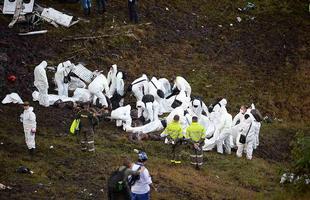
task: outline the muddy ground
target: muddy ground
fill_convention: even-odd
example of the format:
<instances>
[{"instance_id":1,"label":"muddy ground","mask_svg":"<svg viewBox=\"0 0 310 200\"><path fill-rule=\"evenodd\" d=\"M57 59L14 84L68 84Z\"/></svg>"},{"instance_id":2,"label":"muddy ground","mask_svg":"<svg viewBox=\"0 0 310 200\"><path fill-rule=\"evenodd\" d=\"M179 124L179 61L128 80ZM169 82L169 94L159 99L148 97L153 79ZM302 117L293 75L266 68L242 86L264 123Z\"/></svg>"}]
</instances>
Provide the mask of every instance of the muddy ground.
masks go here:
<instances>
[{"instance_id":1,"label":"muddy ground","mask_svg":"<svg viewBox=\"0 0 310 200\"><path fill-rule=\"evenodd\" d=\"M103 16L95 14L69 29L58 28L45 24L36 28L48 29L48 33L44 35L24 37L15 34L30 27L19 25L10 30L6 27L10 20L8 16L0 16L0 100L9 92L17 92L24 99L30 99L33 89L33 68L43 60L54 66L68 59L75 63L82 62L90 69L101 69L106 73L109 66L115 63L128 74L128 83L143 73L153 76L172 78L177 75L183 75L191 84L195 95L203 96L206 103L210 105L218 96L225 96L229 102L229 113L237 114L239 105L254 102L263 114L273 119L274 124L263 124L260 147L255 153L258 164L249 164L258 175L254 178L249 180L230 165L241 166L245 161L236 161L233 156L227 158L231 163L227 163L218 155L210 153L210 163L202 173L193 172L188 165L171 173L175 175L175 180L168 176L158 168L157 163L167 167L164 154L158 154L158 150L167 151L159 142L131 143L123 132L115 129L111 123L101 124L97 134L98 152L96 157L87 158L76 150L78 146L75 139L65 135L71 122L73 113L71 109L43 108L34 103L39 129L39 143L38 157L34 163L27 160L18 119L21 108L15 105L0 105L0 133L0 139L5 142L1 149L1 171L0 181L13 186L13 191L1 192L0 199L38 199L45 195L50 199L98 199L104 197L106 176L120 163L120 156L130 152L133 147L147 148L154 160L149 163L154 171L154 181L162 187L162 193L154 196L158 199L221 199L226 198L231 199L251 197L258 198L260 193L267 195L281 193L279 187L276 183L280 166L286 166L290 159L290 144L297 130L309 130L310 109L309 90L310 79L309 46L309 18L306 1L255 1L256 8L247 12L239 12L237 7L244 7L244 1L210 1L194 0L190 2L181 0L171 1L155 1L139 2L139 11L141 15L141 25L128 24L126 5L125 1L117 0L110 3L107 13ZM196 178L211 188L206 196L200 187L196 190L190 190L192 182L178 177L189 169L189 176L207 175L207 180ZM82 17L82 13L78 4L63 4L52 1L45 0L38 2ZM13 172L16 167L25 163L40 172L34 177L22 178ZM81 36L99 36L110 35L99 39L79 40L71 40ZM13 73L17 78L16 83L9 83L5 78ZM241 196L234 196L231 184L236 184ZM48 72L51 86L49 93L56 93L53 89L52 72ZM58 148L55 152L49 150L49 143L55 143ZM235 19L238 15L243 19L239 24ZM82 190L89 185L91 192ZM219 181L215 173L225 179ZM227 186L223 193L221 185ZM61 190L63 184L67 189ZM234 176L229 173L240 174Z\"/></svg>"}]
</instances>

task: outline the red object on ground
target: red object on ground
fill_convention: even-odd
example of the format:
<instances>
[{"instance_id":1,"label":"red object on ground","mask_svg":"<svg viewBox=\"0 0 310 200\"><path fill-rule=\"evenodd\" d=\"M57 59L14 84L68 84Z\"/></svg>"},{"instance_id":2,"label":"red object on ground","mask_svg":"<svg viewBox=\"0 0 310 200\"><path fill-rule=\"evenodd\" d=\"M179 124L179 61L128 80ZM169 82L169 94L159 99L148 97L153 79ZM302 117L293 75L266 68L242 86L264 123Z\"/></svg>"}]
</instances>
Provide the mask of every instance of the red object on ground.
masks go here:
<instances>
[{"instance_id":1,"label":"red object on ground","mask_svg":"<svg viewBox=\"0 0 310 200\"><path fill-rule=\"evenodd\" d=\"M15 82L16 80L16 76L12 75L9 75L7 78L8 81L11 82Z\"/></svg>"}]
</instances>

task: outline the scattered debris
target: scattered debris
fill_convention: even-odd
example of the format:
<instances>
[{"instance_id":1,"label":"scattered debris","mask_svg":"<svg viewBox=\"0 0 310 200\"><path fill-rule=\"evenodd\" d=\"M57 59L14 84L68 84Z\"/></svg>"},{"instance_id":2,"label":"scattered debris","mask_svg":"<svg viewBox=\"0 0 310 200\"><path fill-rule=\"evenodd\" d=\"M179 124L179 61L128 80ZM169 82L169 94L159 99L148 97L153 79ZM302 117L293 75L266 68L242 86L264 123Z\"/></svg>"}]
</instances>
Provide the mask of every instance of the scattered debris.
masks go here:
<instances>
[{"instance_id":1,"label":"scattered debris","mask_svg":"<svg viewBox=\"0 0 310 200\"><path fill-rule=\"evenodd\" d=\"M51 149L55 148L51 145L50 148Z\"/></svg>"},{"instance_id":2,"label":"scattered debris","mask_svg":"<svg viewBox=\"0 0 310 200\"><path fill-rule=\"evenodd\" d=\"M15 24L15 23L24 21L27 22L33 26L34 26L38 25L40 21L45 21L51 24L57 28L59 24L60 26L70 27L75 24L79 22L79 19L73 21L74 17L63 13L52 8L44 8L36 4L34 4L34 0L30 0L28 4L22 1L24 0L14 0L16 1L9 0L5 0L3 10L3 14L13 14L13 16L12 20L9 25L9 28L12 28ZM30 34L30 35L46 33L47 32L41 31L43 32L37 32L33 34Z\"/></svg>"},{"instance_id":3,"label":"scattered debris","mask_svg":"<svg viewBox=\"0 0 310 200\"><path fill-rule=\"evenodd\" d=\"M43 19L47 19L48 21L52 21L60 25L67 27L69 27L77 23L78 21L79 20L72 22L73 18L73 16L70 16L54 9L52 8L44 8L42 14L41 12L41 17L42 15Z\"/></svg>"},{"instance_id":4,"label":"scattered debris","mask_svg":"<svg viewBox=\"0 0 310 200\"><path fill-rule=\"evenodd\" d=\"M167 7L164 9L167 11L169 11L169 8Z\"/></svg>"},{"instance_id":5,"label":"scattered debris","mask_svg":"<svg viewBox=\"0 0 310 200\"><path fill-rule=\"evenodd\" d=\"M23 104L23 102L19 95L16 93L12 93L7 95L6 96L2 101L2 104L14 103Z\"/></svg>"},{"instance_id":6,"label":"scattered debris","mask_svg":"<svg viewBox=\"0 0 310 200\"><path fill-rule=\"evenodd\" d=\"M218 27L222 28L223 26L222 25L218 25Z\"/></svg>"},{"instance_id":7,"label":"scattered debris","mask_svg":"<svg viewBox=\"0 0 310 200\"><path fill-rule=\"evenodd\" d=\"M32 174L35 173L28 168L24 166L20 166L16 171L18 173L24 173L28 174Z\"/></svg>"},{"instance_id":8,"label":"scattered debris","mask_svg":"<svg viewBox=\"0 0 310 200\"><path fill-rule=\"evenodd\" d=\"M238 8L239 11L243 12L244 11L248 11L254 9L255 9L256 5L254 3L248 2L247 1L247 5L243 8Z\"/></svg>"},{"instance_id":9,"label":"scattered debris","mask_svg":"<svg viewBox=\"0 0 310 200\"><path fill-rule=\"evenodd\" d=\"M242 20L242 18L238 16L237 19L238 22L240 23Z\"/></svg>"},{"instance_id":10,"label":"scattered debris","mask_svg":"<svg viewBox=\"0 0 310 200\"><path fill-rule=\"evenodd\" d=\"M5 184L0 183L0 190L4 190L7 189L11 190L12 188L13 187L7 186L3 185Z\"/></svg>"},{"instance_id":11,"label":"scattered debris","mask_svg":"<svg viewBox=\"0 0 310 200\"><path fill-rule=\"evenodd\" d=\"M293 183L295 184L299 181L305 181L303 182L307 185L310 184L310 179L308 175L297 176L293 173L285 173L281 176L280 183L281 184L289 183Z\"/></svg>"},{"instance_id":12,"label":"scattered debris","mask_svg":"<svg viewBox=\"0 0 310 200\"><path fill-rule=\"evenodd\" d=\"M47 33L47 30L43 30L39 31L33 31L25 33L20 33L17 35L23 36L32 35L43 34Z\"/></svg>"},{"instance_id":13,"label":"scattered debris","mask_svg":"<svg viewBox=\"0 0 310 200\"><path fill-rule=\"evenodd\" d=\"M233 25L231 22L230 24L231 28Z\"/></svg>"},{"instance_id":14,"label":"scattered debris","mask_svg":"<svg viewBox=\"0 0 310 200\"><path fill-rule=\"evenodd\" d=\"M21 0L14 0L16 1L8 0L4 0L3 10L3 14L14 14L18 6L16 5L21 4L19 10L20 8L20 14L24 15L24 14L28 13L32 13L33 11L34 4L34 0L30 0L28 3L24 2Z\"/></svg>"},{"instance_id":15,"label":"scattered debris","mask_svg":"<svg viewBox=\"0 0 310 200\"><path fill-rule=\"evenodd\" d=\"M0 145L3 145L5 143L1 142Z\"/></svg>"}]
</instances>

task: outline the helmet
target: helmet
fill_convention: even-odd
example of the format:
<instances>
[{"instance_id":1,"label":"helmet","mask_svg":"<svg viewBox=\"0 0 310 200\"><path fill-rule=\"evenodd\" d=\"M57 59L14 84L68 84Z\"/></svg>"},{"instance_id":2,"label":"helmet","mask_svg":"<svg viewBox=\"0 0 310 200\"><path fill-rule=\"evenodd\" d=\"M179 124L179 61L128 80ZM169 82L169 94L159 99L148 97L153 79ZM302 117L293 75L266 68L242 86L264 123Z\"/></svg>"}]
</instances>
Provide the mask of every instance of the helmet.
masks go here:
<instances>
[{"instance_id":1,"label":"helmet","mask_svg":"<svg viewBox=\"0 0 310 200\"><path fill-rule=\"evenodd\" d=\"M138 159L143 162L147 160L148 160L147 154L145 152L141 151L140 151L138 155Z\"/></svg>"}]
</instances>

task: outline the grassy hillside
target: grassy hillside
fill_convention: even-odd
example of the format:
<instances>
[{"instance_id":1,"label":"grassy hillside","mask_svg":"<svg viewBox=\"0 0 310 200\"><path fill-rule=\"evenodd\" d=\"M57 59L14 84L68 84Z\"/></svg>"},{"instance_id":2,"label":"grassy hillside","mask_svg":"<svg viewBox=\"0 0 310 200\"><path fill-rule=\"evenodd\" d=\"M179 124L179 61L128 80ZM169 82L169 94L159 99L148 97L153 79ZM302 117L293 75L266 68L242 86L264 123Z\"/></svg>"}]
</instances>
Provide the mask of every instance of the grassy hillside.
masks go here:
<instances>
[{"instance_id":1,"label":"grassy hillside","mask_svg":"<svg viewBox=\"0 0 310 200\"><path fill-rule=\"evenodd\" d=\"M296 132L302 130L308 134L310 129L309 69L309 18L307 1L276 1L266 0L254 1L256 8L243 13L237 10L246 6L246 1L240 0L203 0L139 1L140 25L128 24L126 0L109 1L108 12L103 16L94 14L69 29L61 27L57 29L48 24L43 24L41 28L50 31L44 35L21 37L15 34L26 27L21 25L10 30L6 27L12 17L0 15L0 53L6 53L8 62L1 62L4 73L0 75L2 79L9 74L17 74L17 82L12 84L0 81L0 96L2 100L7 92L17 92L25 99L30 99L33 89L33 67L43 60L47 60L50 66L69 59L73 62L84 62L89 69L101 69L106 73L108 66L115 63L128 73L128 83L143 73L152 76L172 78L177 75L183 75L191 84L194 95L202 96L207 104L211 103L218 97L227 97L230 111L233 115L238 112L240 104L249 104L253 101L263 114L275 119L273 124L263 124L261 134L261 145L254 155L254 160L249 162L244 159L237 159L234 155L224 156L211 152L206 153L207 162L201 171L193 170L187 160L188 151L184 149L182 153L184 161L183 166L172 167L166 159L169 148L160 141L151 141L136 143L128 140L126 134L116 129L112 123L102 123L96 131L96 156L81 153L75 137L65 135L72 119L72 109L43 108L35 104L35 111L38 117L38 133L37 137L38 153L34 161L28 159L21 124L17 121L21 108L14 105L0 105L0 153L0 183L12 186L12 190L0 191L0 199L61 199L105 199L106 183L109 174L121 163L122 157L129 154L135 159L132 148L144 149L150 156L148 166L155 182L159 187L159 193L152 193L153 199L309 199L309 193L297 194L292 189L279 185L280 174L289 167L290 157L290 145ZM62 4L49 0L38 1L38 2L82 17L82 12L79 4ZM15 173L15 169L21 165L27 166L35 172L32 176ZM84 40L81 36L93 36L99 38ZM241 17L242 21L238 23L236 17ZM55 93L51 84L50 92Z\"/></svg>"}]
</instances>

